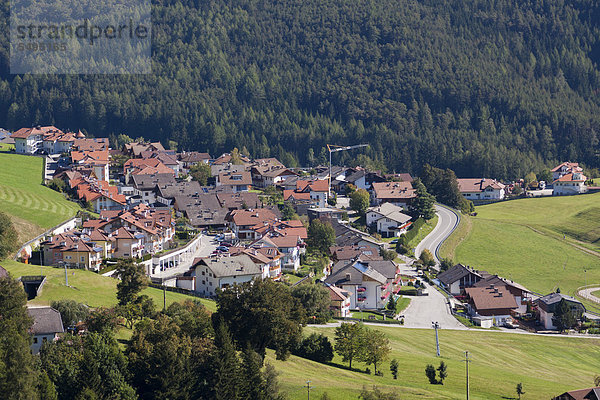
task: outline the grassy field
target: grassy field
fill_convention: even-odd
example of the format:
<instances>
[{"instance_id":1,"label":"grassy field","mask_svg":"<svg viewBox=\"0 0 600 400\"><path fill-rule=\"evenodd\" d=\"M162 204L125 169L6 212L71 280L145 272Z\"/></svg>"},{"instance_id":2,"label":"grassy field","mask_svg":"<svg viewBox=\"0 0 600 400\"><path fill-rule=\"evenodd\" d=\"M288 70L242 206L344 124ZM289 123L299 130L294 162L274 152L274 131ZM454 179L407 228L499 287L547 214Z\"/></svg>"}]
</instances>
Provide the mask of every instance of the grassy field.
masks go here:
<instances>
[{"instance_id":1,"label":"grassy field","mask_svg":"<svg viewBox=\"0 0 600 400\"><path fill-rule=\"evenodd\" d=\"M0 143L0 152L10 152L14 150L15 148L16 147L12 144L10 144Z\"/></svg>"},{"instance_id":2,"label":"grassy field","mask_svg":"<svg viewBox=\"0 0 600 400\"><path fill-rule=\"evenodd\" d=\"M593 384L593 376L598 373L598 360L600 356L600 340L562 337L545 337L497 332L460 331L440 330L441 359L435 358L435 336L432 330L420 330L395 327L368 327L385 332L390 341L392 352L390 359L395 358L399 361L399 380L393 380L389 370L389 360L381 366L384 376L378 377L333 366L320 364L293 356L286 362L276 361L272 352L268 352L268 361L281 373L279 380L282 388L292 400L306 399L306 379L316 388L311 393L311 398L319 399L325 391L334 400L356 399L363 386L370 388L374 385L385 391L396 391L402 399L465 399L465 374L464 351L469 350L472 361L470 366L471 399L493 399L516 398L515 388L517 383L522 382L525 394L524 399L548 399L567 390L589 387ZM437 367L442 359L448 366L448 376L443 385L430 385L424 373L426 365L430 363ZM332 339L334 328L305 328L305 334L316 331L326 334ZM364 370L366 365L354 362L352 366ZM341 365L341 360L337 355L332 362Z\"/></svg>"},{"instance_id":3,"label":"grassy field","mask_svg":"<svg viewBox=\"0 0 600 400\"><path fill-rule=\"evenodd\" d=\"M547 293L559 287L563 293L574 294L576 288L588 284L600 283L600 257L587 249L599 248L597 241L600 235L600 208L595 205L600 201L600 194L579 196L527 199L510 201L477 207L477 217L463 217L459 227L442 248L442 255L481 270L499 274L516 281L537 292Z\"/></svg>"},{"instance_id":4,"label":"grassy field","mask_svg":"<svg viewBox=\"0 0 600 400\"><path fill-rule=\"evenodd\" d=\"M22 236L35 237L35 232L39 233L75 215L80 208L76 203L66 200L63 195L42 185L43 158L12 154L0 153L0 210L14 217L17 228Z\"/></svg>"},{"instance_id":5,"label":"grassy field","mask_svg":"<svg viewBox=\"0 0 600 400\"><path fill-rule=\"evenodd\" d=\"M407 244L409 248L414 248L434 229L437 224L438 220L437 214L435 217L425 222L419 231L419 233Z\"/></svg>"},{"instance_id":6,"label":"grassy field","mask_svg":"<svg viewBox=\"0 0 600 400\"><path fill-rule=\"evenodd\" d=\"M99 275L93 272L79 269L68 270L69 287L65 287L65 278L64 269L23 264L10 260L4 260L0 264L5 268L16 278L25 275L38 275L42 273L48 277L40 296L29 303L47 305L53 300L70 299L87 304L91 307L108 306L113 306L117 303L116 294L117 280ZM161 308L163 304L163 291L155 288L147 288L142 293L152 298L157 308ZM166 291L167 305L188 299L198 299L187 295ZM215 301L201 299L202 303L211 311L216 311Z\"/></svg>"}]
</instances>

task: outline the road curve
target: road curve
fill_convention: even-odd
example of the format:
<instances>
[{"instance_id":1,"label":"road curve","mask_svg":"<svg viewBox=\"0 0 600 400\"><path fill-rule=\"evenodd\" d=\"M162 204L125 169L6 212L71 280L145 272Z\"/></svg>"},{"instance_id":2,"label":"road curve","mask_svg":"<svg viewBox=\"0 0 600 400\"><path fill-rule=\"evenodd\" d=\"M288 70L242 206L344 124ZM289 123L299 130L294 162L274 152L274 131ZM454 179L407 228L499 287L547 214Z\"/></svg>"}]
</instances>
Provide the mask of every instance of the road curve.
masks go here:
<instances>
[{"instance_id":1,"label":"road curve","mask_svg":"<svg viewBox=\"0 0 600 400\"><path fill-rule=\"evenodd\" d=\"M438 217L438 222L436 226L429 235L426 236L417 246L414 252L417 259L424 249L429 249L434 257L436 264L439 264L439 249L443 243L457 227L460 220L459 214L455 211L447 207L436 204L435 206Z\"/></svg>"},{"instance_id":2,"label":"road curve","mask_svg":"<svg viewBox=\"0 0 600 400\"><path fill-rule=\"evenodd\" d=\"M600 298L599 298L592 294L593 292L600 291L600 287L590 287L585 289L579 290L578 295L591 301L600 304Z\"/></svg>"}]
</instances>

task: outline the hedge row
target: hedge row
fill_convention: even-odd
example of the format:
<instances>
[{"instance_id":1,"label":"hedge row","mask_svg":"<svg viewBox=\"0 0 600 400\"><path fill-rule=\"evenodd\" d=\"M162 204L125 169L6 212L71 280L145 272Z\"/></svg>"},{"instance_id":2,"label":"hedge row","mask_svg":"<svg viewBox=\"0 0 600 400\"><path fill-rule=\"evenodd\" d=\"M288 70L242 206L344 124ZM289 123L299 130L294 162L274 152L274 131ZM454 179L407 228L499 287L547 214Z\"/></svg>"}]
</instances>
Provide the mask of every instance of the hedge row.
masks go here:
<instances>
[{"instance_id":1,"label":"hedge row","mask_svg":"<svg viewBox=\"0 0 600 400\"><path fill-rule=\"evenodd\" d=\"M422 217L419 217L412 225L411 229L405 234L406 239L405 243L409 242L416 237L419 232L420 228L424 225L425 221Z\"/></svg>"}]
</instances>

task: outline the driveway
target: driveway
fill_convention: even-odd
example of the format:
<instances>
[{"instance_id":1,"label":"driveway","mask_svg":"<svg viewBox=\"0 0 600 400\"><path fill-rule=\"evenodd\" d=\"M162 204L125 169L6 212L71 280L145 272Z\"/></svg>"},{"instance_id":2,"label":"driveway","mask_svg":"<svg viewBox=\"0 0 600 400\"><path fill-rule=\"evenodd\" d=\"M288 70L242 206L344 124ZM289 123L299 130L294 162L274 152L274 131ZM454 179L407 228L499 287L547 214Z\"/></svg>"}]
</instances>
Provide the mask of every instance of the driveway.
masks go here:
<instances>
[{"instance_id":1,"label":"driveway","mask_svg":"<svg viewBox=\"0 0 600 400\"><path fill-rule=\"evenodd\" d=\"M429 294L428 296L410 296L411 301L408 307L404 312L404 326L412 328L432 328L432 322L438 322L442 329L467 330L468 329L452 316L445 296L429 284L425 283L426 289Z\"/></svg>"},{"instance_id":2,"label":"driveway","mask_svg":"<svg viewBox=\"0 0 600 400\"><path fill-rule=\"evenodd\" d=\"M438 222L436 226L429 235L424 238L417 246L415 249L415 256L418 258L424 249L429 249L434 257L436 264L439 264L438 251L442 244L458 226L459 221L459 217L458 213L446 207L435 204L435 206L438 217Z\"/></svg>"}]
</instances>

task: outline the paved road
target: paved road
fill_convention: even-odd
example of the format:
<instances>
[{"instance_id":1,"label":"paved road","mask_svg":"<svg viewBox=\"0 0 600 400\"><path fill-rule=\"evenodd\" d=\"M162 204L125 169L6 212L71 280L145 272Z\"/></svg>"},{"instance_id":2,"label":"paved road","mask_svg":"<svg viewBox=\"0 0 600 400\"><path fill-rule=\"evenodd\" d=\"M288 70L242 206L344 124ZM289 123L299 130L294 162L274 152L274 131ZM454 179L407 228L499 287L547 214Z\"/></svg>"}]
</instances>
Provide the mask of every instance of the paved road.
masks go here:
<instances>
[{"instance_id":1,"label":"paved road","mask_svg":"<svg viewBox=\"0 0 600 400\"><path fill-rule=\"evenodd\" d=\"M591 294L596 291L600 291L600 287L592 287L590 288L583 289L578 292L580 296L596 303L600 303L600 298L599 298Z\"/></svg>"},{"instance_id":2,"label":"paved road","mask_svg":"<svg viewBox=\"0 0 600 400\"><path fill-rule=\"evenodd\" d=\"M415 255L418 259L423 249L429 249L433 255L437 265L440 262L437 253L439 248L445 239L447 239L456 228L459 221L459 217L457 213L445 207L439 205L435 205L437 216L438 214L438 222L436 226L429 235L424 238L417 246L415 249Z\"/></svg>"},{"instance_id":3,"label":"paved road","mask_svg":"<svg viewBox=\"0 0 600 400\"><path fill-rule=\"evenodd\" d=\"M438 322L443 329L464 330L468 329L451 315L447 302L446 297L433 287L425 283L429 296L411 296L411 303L404 312L404 326L411 328L431 328L433 322Z\"/></svg>"}]
</instances>

